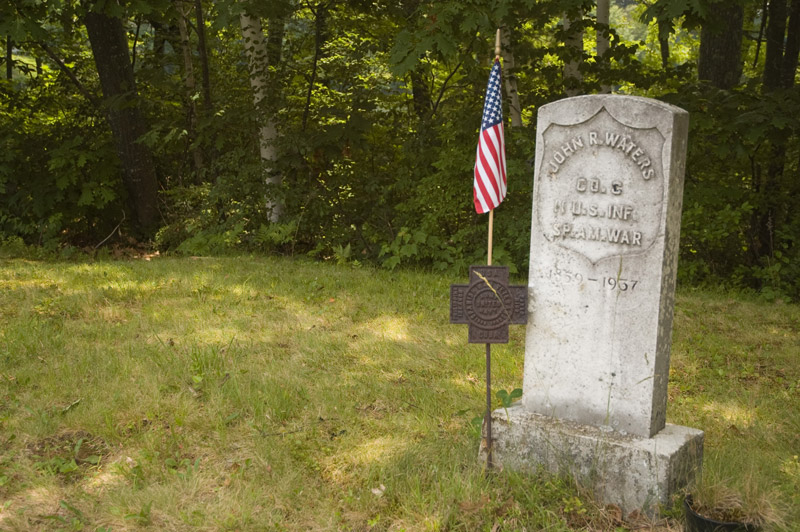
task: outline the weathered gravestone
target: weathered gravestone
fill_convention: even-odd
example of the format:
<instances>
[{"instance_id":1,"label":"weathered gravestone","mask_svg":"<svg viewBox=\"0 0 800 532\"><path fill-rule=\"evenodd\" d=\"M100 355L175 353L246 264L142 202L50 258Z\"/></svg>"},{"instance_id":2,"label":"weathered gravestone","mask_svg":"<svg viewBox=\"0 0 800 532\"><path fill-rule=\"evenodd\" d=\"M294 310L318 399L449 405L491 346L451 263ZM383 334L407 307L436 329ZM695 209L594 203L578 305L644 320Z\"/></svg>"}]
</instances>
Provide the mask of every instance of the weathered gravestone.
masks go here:
<instances>
[{"instance_id":1,"label":"weathered gravestone","mask_svg":"<svg viewBox=\"0 0 800 532\"><path fill-rule=\"evenodd\" d=\"M543 465L547 470L576 475L603 502L619 505L625 513L642 508L650 512L694 478L701 466L703 433L695 429L665 424L671 335L689 113L661 102L638 97L597 95L570 98L541 107L538 117L529 281L529 301L522 402L512 409L495 411L494 461L510 467L528 469Z\"/></svg>"}]
</instances>

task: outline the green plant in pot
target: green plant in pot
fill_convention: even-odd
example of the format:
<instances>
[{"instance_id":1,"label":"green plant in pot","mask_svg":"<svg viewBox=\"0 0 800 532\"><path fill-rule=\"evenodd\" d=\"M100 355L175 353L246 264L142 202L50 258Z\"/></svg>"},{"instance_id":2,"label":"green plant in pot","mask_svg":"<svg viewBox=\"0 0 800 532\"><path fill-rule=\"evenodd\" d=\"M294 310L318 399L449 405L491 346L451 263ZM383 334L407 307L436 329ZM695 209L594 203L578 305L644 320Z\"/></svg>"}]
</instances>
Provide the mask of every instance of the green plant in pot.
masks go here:
<instances>
[{"instance_id":1,"label":"green plant in pot","mask_svg":"<svg viewBox=\"0 0 800 532\"><path fill-rule=\"evenodd\" d=\"M686 525L686 532L753 532L780 529L784 524L779 513L772 504L772 497L764 494L749 494L743 497L739 492L721 483L701 483L685 496L684 506Z\"/></svg>"}]
</instances>

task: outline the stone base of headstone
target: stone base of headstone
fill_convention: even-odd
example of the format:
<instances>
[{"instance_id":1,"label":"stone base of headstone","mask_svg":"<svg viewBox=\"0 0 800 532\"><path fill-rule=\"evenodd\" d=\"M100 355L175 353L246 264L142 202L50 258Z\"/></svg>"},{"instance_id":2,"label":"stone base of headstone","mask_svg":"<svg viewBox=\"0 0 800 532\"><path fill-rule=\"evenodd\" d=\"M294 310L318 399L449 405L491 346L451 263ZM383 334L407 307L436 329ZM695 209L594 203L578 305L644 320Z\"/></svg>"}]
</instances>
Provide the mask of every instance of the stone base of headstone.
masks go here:
<instances>
[{"instance_id":1,"label":"stone base of headstone","mask_svg":"<svg viewBox=\"0 0 800 532\"><path fill-rule=\"evenodd\" d=\"M670 507L672 495L679 492L700 476L704 433L697 429L667 424L665 428L651 438L623 434L612 430L549 417L528 411L521 405L514 405L507 410L499 409L493 412L493 461L495 465L516 470L534 472L542 468L554 474L571 476L591 491L598 503L618 505L625 516L636 510L652 516L656 514L661 506ZM485 462L485 448L481 448L480 459Z\"/></svg>"}]
</instances>

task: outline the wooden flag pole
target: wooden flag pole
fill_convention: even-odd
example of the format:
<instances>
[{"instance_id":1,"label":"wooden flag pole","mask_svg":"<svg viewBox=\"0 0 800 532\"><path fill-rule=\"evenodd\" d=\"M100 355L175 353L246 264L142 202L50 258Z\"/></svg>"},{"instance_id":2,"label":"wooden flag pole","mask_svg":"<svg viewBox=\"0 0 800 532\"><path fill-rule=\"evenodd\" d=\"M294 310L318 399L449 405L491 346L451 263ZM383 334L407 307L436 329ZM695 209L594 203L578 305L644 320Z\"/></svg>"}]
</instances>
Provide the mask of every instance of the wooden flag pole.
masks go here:
<instances>
[{"instance_id":1,"label":"wooden flag pole","mask_svg":"<svg viewBox=\"0 0 800 532\"><path fill-rule=\"evenodd\" d=\"M492 258L493 236L493 218L494 208L489 213L488 238L488 252L487 265L492 265Z\"/></svg>"},{"instance_id":2,"label":"wooden flag pole","mask_svg":"<svg viewBox=\"0 0 800 532\"><path fill-rule=\"evenodd\" d=\"M493 448L491 406L491 344L486 342L486 412L485 416L486 428L486 464L487 470L493 469L493 459L492 454ZM493 227L494 209L489 210L488 243L488 248L487 265L492 266ZM496 60L499 59L501 51L501 31L499 27L496 32L495 49Z\"/></svg>"},{"instance_id":3,"label":"wooden flag pole","mask_svg":"<svg viewBox=\"0 0 800 532\"><path fill-rule=\"evenodd\" d=\"M487 265L492 265L493 230L493 220L494 208L489 213L488 240L488 248ZM495 47L495 60L500 59L501 49L501 30L499 27L496 32Z\"/></svg>"}]
</instances>

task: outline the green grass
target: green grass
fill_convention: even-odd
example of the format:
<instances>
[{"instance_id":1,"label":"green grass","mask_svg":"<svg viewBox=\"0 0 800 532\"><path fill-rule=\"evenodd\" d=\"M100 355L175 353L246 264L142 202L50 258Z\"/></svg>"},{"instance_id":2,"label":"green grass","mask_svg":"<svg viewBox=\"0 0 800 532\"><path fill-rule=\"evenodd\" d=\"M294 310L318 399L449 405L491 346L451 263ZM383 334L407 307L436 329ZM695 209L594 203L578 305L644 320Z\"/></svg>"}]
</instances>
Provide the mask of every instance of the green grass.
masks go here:
<instances>
[{"instance_id":1,"label":"green grass","mask_svg":"<svg viewBox=\"0 0 800 532\"><path fill-rule=\"evenodd\" d=\"M487 476L477 460L478 435L471 421L484 410L483 347L466 343L466 326L448 325L449 283L467 281L431 274L381 271L268 258L158 259L151 261L64 263L0 260L0 530L573 530L618 530L614 512L601 508L568 480L505 471ZM800 308L724 296L683 292L677 301L668 421L706 430L705 478L732 486L754 505L769 496L786 523L800 523L800 367ZM510 344L493 348L494 389L521 387L524 327L512 327ZM680 530L678 522L669 519L645 524L665 530Z\"/></svg>"}]
</instances>

